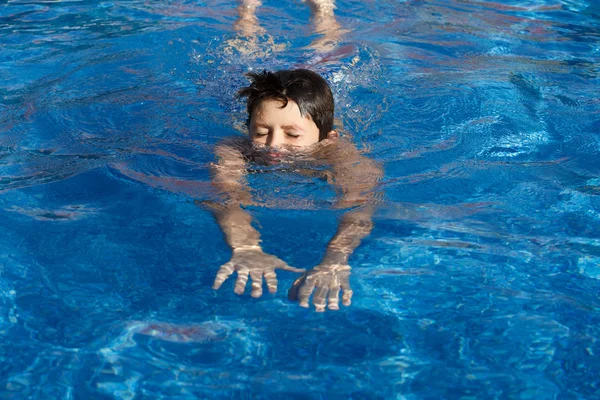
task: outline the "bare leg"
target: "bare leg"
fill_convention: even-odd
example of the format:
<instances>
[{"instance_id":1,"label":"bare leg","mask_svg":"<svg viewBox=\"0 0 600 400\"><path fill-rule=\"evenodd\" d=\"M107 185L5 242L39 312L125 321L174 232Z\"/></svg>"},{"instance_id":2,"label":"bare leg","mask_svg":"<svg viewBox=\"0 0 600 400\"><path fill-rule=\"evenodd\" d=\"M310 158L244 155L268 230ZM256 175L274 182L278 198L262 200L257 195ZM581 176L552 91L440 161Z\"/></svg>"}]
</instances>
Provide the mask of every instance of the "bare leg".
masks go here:
<instances>
[{"instance_id":1,"label":"bare leg","mask_svg":"<svg viewBox=\"0 0 600 400\"><path fill-rule=\"evenodd\" d=\"M315 18L334 18L334 11L335 7L334 0L308 0L309 6L310 6Z\"/></svg>"},{"instance_id":2,"label":"bare leg","mask_svg":"<svg viewBox=\"0 0 600 400\"><path fill-rule=\"evenodd\" d=\"M256 9L263 3L259 0L240 0L239 6L237 7L238 15L238 19L234 25L235 30L241 35L250 39L258 35L265 33L265 30L259 24L258 19L256 16Z\"/></svg>"},{"instance_id":3,"label":"bare leg","mask_svg":"<svg viewBox=\"0 0 600 400\"><path fill-rule=\"evenodd\" d=\"M311 9L315 32L323 36L312 42L308 47L320 52L327 52L333 50L341 40L344 34L350 31L349 30L343 29L336 19L334 12L335 7L334 0L307 0L308 3Z\"/></svg>"},{"instance_id":4,"label":"bare leg","mask_svg":"<svg viewBox=\"0 0 600 400\"><path fill-rule=\"evenodd\" d=\"M256 13L257 8L262 5L262 0L239 0L239 5L237 8L238 18L234 24L234 28L238 34L238 36L227 41L225 51L228 52L234 52L244 56L253 57L264 57L276 52L282 51L286 48L286 44L276 44L271 36L266 34L266 30L260 26Z\"/></svg>"}]
</instances>

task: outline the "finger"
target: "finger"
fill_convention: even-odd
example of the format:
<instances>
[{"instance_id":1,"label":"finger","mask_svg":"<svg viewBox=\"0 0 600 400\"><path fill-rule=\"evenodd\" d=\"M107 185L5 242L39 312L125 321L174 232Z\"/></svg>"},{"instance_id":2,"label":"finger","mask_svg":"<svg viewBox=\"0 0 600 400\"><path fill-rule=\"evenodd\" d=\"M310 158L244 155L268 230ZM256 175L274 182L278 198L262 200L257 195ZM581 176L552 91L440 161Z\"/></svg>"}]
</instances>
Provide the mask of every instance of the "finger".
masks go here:
<instances>
[{"instance_id":1,"label":"finger","mask_svg":"<svg viewBox=\"0 0 600 400\"><path fill-rule=\"evenodd\" d=\"M281 262L276 268L288 271L299 273L303 273L307 270L289 266L288 264L282 261Z\"/></svg>"},{"instance_id":2,"label":"finger","mask_svg":"<svg viewBox=\"0 0 600 400\"><path fill-rule=\"evenodd\" d=\"M264 276L269 292L272 294L276 293L278 281L277 280L276 273L272 270L268 270L264 272Z\"/></svg>"},{"instance_id":3,"label":"finger","mask_svg":"<svg viewBox=\"0 0 600 400\"><path fill-rule=\"evenodd\" d=\"M257 298L261 296L263 292L262 287L262 271L260 270L254 270L249 273L251 274L250 275L252 280L252 285L251 296L255 298Z\"/></svg>"},{"instance_id":4,"label":"finger","mask_svg":"<svg viewBox=\"0 0 600 400\"><path fill-rule=\"evenodd\" d=\"M309 308L309 299L315 287L315 283L314 279L307 278L304 282L299 288L298 293L299 305L302 307Z\"/></svg>"},{"instance_id":5,"label":"finger","mask_svg":"<svg viewBox=\"0 0 600 400\"><path fill-rule=\"evenodd\" d=\"M223 265L222 265L218 271L213 285L213 289L218 290L221 286L224 281L233 273L234 269L234 264L230 262L227 263Z\"/></svg>"},{"instance_id":6,"label":"finger","mask_svg":"<svg viewBox=\"0 0 600 400\"><path fill-rule=\"evenodd\" d=\"M339 310L339 294L341 289L342 288L338 285L330 289L328 299L328 308L331 310Z\"/></svg>"},{"instance_id":7,"label":"finger","mask_svg":"<svg viewBox=\"0 0 600 400\"><path fill-rule=\"evenodd\" d=\"M326 297L329 290L327 287L317 287L313 296L313 304L315 305L316 311L320 312L324 312L325 310Z\"/></svg>"},{"instance_id":8,"label":"finger","mask_svg":"<svg viewBox=\"0 0 600 400\"><path fill-rule=\"evenodd\" d=\"M350 289L346 289L348 290L343 290L342 295L342 304L345 306L350 306L351 304L351 300L353 295L353 291Z\"/></svg>"},{"instance_id":9,"label":"finger","mask_svg":"<svg viewBox=\"0 0 600 400\"><path fill-rule=\"evenodd\" d=\"M248 277L249 271L247 267L242 267L237 270L237 278L235 286L234 292L239 295L244 293L245 287L248 280Z\"/></svg>"},{"instance_id":10,"label":"finger","mask_svg":"<svg viewBox=\"0 0 600 400\"><path fill-rule=\"evenodd\" d=\"M299 289L304 282L305 282L306 276L304 273L302 276L295 281L288 291L288 299L291 301L298 301L299 297Z\"/></svg>"},{"instance_id":11,"label":"finger","mask_svg":"<svg viewBox=\"0 0 600 400\"><path fill-rule=\"evenodd\" d=\"M342 298L342 302L344 306L350 306L353 293L353 292L350 287L348 277L345 277L345 278L341 280Z\"/></svg>"}]
</instances>

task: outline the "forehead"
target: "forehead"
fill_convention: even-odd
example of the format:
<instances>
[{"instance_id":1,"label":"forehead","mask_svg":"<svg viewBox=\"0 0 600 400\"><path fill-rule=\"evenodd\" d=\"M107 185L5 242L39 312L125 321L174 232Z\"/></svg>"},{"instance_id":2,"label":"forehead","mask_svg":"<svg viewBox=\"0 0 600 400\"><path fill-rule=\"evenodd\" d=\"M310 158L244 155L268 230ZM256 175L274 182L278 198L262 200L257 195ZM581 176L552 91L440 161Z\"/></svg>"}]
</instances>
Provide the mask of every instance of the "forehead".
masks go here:
<instances>
[{"instance_id":1,"label":"forehead","mask_svg":"<svg viewBox=\"0 0 600 400\"><path fill-rule=\"evenodd\" d=\"M284 101L279 99L266 99L261 101L260 101L253 111L251 117L254 120L261 120L273 118L279 118L312 121L312 118L308 115L302 116L297 103L292 100L288 100L287 104L284 108Z\"/></svg>"}]
</instances>

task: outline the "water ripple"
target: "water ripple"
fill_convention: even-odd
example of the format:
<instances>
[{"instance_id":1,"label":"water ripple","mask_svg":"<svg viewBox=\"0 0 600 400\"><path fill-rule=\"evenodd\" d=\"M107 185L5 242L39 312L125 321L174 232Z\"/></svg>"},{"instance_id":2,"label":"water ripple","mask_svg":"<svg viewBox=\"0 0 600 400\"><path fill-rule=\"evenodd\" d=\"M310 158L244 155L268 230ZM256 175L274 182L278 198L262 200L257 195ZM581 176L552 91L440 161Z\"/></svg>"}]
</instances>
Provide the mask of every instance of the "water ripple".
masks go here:
<instances>
[{"instance_id":1,"label":"water ripple","mask_svg":"<svg viewBox=\"0 0 600 400\"><path fill-rule=\"evenodd\" d=\"M13 0L0 6L0 321L0 397L37 398L159 397L175 398L245 398L261 392L267 397L411 398L428 397L594 398L598 387L600 255L600 204L598 114L598 8L583 0L498 2L462 0L337 2L336 16L347 32L336 49L318 53L307 47L316 37L307 6L293 2L262 5L257 16L266 32L253 53L234 31L235 5L212 0L93 2ZM323 74L332 85L337 107L336 127L385 169L373 230L351 257L353 305L336 313L317 314L285 301L281 293L257 299L234 295L230 287L215 292L210 288L216 268L230 257L214 218L188 200L213 200L209 170L214 145L224 138L245 132L244 104L234 98L247 70L299 67L309 67ZM302 268L318 264L343 210L331 210L336 195L325 181L278 170L248 175L256 198L269 207L248 206L246 210L258 219L264 249ZM297 277L285 272L278 273L281 291Z\"/></svg>"}]
</instances>

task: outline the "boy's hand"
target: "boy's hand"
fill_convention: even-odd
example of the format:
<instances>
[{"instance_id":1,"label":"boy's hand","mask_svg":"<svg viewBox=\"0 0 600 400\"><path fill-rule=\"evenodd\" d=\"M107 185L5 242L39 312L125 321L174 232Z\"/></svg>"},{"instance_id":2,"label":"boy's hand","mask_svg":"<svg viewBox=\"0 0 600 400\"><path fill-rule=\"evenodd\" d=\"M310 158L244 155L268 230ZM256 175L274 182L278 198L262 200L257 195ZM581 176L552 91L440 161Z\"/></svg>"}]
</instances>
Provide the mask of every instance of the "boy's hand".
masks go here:
<instances>
[{"instance_id":1,"label":"boy's hand","mask_svg":"<svg viewBox=\"0 0 600 400\"><path fill-rule=\"evenodd\" d=\"M293 301L298 301L301 307L309 308L309 298L314 289L313 302L317 312L325 312L326 298L330 310L339 310L339 297L340 289L342 292L342 303L346 306L350 306L353 293L349 284L349 278L351 267L347 264L335 263L322 263L313 269L307 272L301 277L295 281L288 293L288 298Z\"/></svg>"},{"instance_id":2,"label":"boy's hand","mask_svg":"<svg viewBox=\"0 0 600 400\"><path fill-rule=\"evenodd\" d=\"M262 285L262 281L263 275L266 280L269 292L274 294L277 290L277 278L275 273L275 269L281 269L294 272L304 272L305 270L292 267L280 259L275 256L264 253L259 246L250 246L246 247L234 249L232 258L229 262L221 266L217 274L213 285L213 289L218 290L224 281L235 271L237 271L237 277L234 292L239 295L244 293L249 274L252 280L252 287L251 296L256 298L261 296L263 292Z\"/></svg>"}]
</instances>

